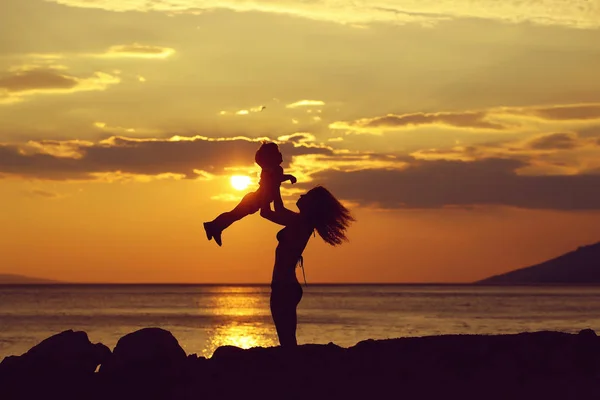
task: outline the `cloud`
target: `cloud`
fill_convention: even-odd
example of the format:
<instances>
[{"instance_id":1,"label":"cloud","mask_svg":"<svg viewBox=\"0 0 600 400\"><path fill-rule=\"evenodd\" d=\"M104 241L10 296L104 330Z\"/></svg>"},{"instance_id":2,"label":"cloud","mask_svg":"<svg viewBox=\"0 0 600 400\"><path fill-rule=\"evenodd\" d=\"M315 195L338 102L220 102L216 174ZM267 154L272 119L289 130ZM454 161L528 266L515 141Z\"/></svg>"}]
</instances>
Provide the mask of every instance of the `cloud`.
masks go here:
<instances>
[{"instance_id":1,"label":"cloud","mask_svg":"<svg viewBox=\"0 0 600 400\"><path fill-rule=\"evenodd\" d=\"M331 170L319 172L313 176L314 182L322 184L331 190L337 197L366 206L374 206L391 209L398 208L426 208L488 206L508 206L535 209L578 210L600 210L600 175L522 176L516 172L527 165L524 161L495 158L469 162L440 160L430 161L415 161L402 169L368 169L346 172Z\"/></svg>"},{"instance_id":2,"label":"cloud","mask_svg":"<svg viewBox=\"0 0 600 400\"><path fill-rule=\"evenodd\" d=\"M293 103L288 104L287 103L286 108L290 108L292 109L296 108L307 107L324 106L325 104L323 101L319 100L300 100Z\"/></svg>"},{"instance_id":3,"label":"cloud","mask_svg":"<svg viewBox=\"0 0 600 400\"><path fill-rule=\"evenodd\" d=\"M313 142L317 139L316 138L313 134L305 132L300 132L289 135L286 135L278 137L277 140L282 141L286 141L294 143L302 143Z\"/></svg>"},{"instance_id":4,"label":"cloud","mask_svg":"<svg viewBox=\"0 0 600 400\"><path fill-rule=\"evenodd\" d=\"M330 129L339 129L361 131L376 133L386 130L394 130L404 128L409 128L427 125L439 125L452 128L468 128L481 129L502 130L506 129L506 126L488 121L486 119L488 115L484 112L470 112L465 112L418 113L399 115L389 114L385 116L370 118L364 118L349 122L342 122L340 121L330 124Z\"/></svg>"},{"instance_id":5,"label":"cloud","mask_svg":"<svg viewBox=\"0 0 600 400\"><path fill-rule=\"evenodd\" d=\"M508 140L491 143L481 143L464 146L455 146L450 148L430 149L415 151L411 155L417 159L424 160L438 160L475 161L493 158L498 158L520 160L527 164L518 170L518 174L531 175L561 175L586 173L600 165L600 148L593 137L580 136L576 131L533 135L521 140Z\"/></svg>"},{"instance_id":6,"label":"cloud","mask_svg":"<svg viewBox=\"0 0 600 400\"><path fill-rule=\"evenodd\" d=\"M58 193L53 192L40 189L34 189L26 192L24 193L27 195L31 197L40 197L50 199L57 199L61 197Z\"/></svg>"},{"instance_id":7,"label":"cloud","mask_svg":"<svg viewBox=\"0 0 600 400\"><path fill-rule=\"evenodd\" d=\"M188 178L204 177L208 174L226 174L229 166L254 166L254 155L260 144L261 139L233 138L217 139L198 136L190 137L175 136L168 139L138 139L116 136L99 142L61 141L31 141L25 144L0 144L0 174L8 174L19 177L54 180L93 180L102 177L113 180L118 173L125 177L138 175L142 177L177 176ZM285 159L284 166L288 166L296 157L306 155L330 155L334 152L328 147L289 142L280 142L280 147Z\"/></svg>"},{"instance_id":8,"label":"cloud","mask_svg":"<svg viewBox=\"0 0 600 400\"><path fill-rule=\"evenodd\" d=\"M163 59L175 54L175 49L167 47L148 45L144 45L136 43L132 44L124 45L116 45L111 47L104 53L96 55L97 57L118 58L156 58Z\"/></svg>"},{"instance_id":9,"label":"cloud","mask_svg":"<svg viewBox=\"0 0 600 400\"><path fill-rule=\"evenodd\" d=\"M446 150L431 150L430 158L405 155L332 149L308 140L312 136L300 133L277 139L285 160L284 168L299 178L295 190L306 189L320 183L327 186L341 199L365 206L389 208L432 208L500 205L527 208L569 210L600 210L600 164L590 164L585 173L575 170L568 173L536 170L541 162L569 168L569 159L551 159L552 155L597 147L598 138L580 137L573 133L554 133L536 136L521 141L484 144ZM160 179L210 179L246 169L259 170L254 164L254 154L262 139L234 138L181 137L139 139L117 136L101 141L54 140L32 141L22 144L0 144L0 177L11 177L46 180L146 181ZM441 157L466 157L471 159L446 159Z\"/></svg>"},{"instance_id":10,"label":"cloud","mask_svg":"<svg viewBox=\"0 0 600 400\"><path fill-rule=\"evenodd\" d=\"M145 127L126 127L122 126L110 125L107 122L98 121L93 123L94 128L110 136L117 135L115 136L122 135L131 137L133 134L137 137L151 137L156 135L160 135L162 132L157 129L153 129Z\"/></svg>"},{"instance_id":11,"label":"cloud","mask_svg":"<svg viewBox=\"0 0 600 400\"><path fill-rule=\"evenodd\" d=\"M484 110L470 110L449 112L394 114L359 119L351 121L337 121L330 124L330 129L369 134L382 134L382 132L431 126L463 130L467 129L498 132L505 131L510 133L530 127L537 127L540 121L547 123L587 123L600 122L600 104L592 103L588 104L559 105L547 107L508 107L492 108Z\"/></svg>"},{"instance_id":12,"label":"cloud","mask_svg":"<svg viewBox=\"0 0 600 400\"><path fill-rule=\"evenodd\" d=\"M109 126L107 123L103 122L94 122L94 126L99 129L103 131L105 131L117 133L117 132L122 133L130 134L136 132L136 128L126 128L118 126Z\"/></svg>"},{"instance_id":13,"label":"cloud","mask_svg":"<svg viewBox=\"0 0 600 400\"><path fill-rule=\"evenodd\" d=\"M58 71L52 69L48 70L32 70L20 71L8 76L0 78L0 87L10 92L24 92L38 90L64 90L71 89L77 86L78 82L76 78L58 73Z\"/></svg>"},{"instance_id":14,"label":"cloud","mask_svg":"<svg viewBox=\"0 0 600 400\"><path fill-rule=\"evenodd\" d=\"M57 68L32 68L24 67L26 68L14 69L6 75L0 77L0 104L8 104L22 101L25 97L40 94L66 94L84 91L100 91L104 90L110 86L120 82L119 78L112 75L101 72L96 72L90 77L82 78L70 75Z\"/></svg>"},{"instance_id":15,"label":"cloud","mask_svg":"<svg viewBox=\"0 0 600 400\"><path fill-rule=\"evenodd\" d=\"M544 135L535 138L528 143L528 147L532 149L539 150L557 150L572 149L582 145L578 139L577 133L552 133L554 134Z\"/></svg>"},{"instance_id":16,"label":"cloud","mask_svg":"<svg viewBox=\"0 0 600 400\"><path fill-rule=\"evenodd\" d=\"M600 104L591 103L593 104L585 104L563 105L548 107L535 107L523 110L523 114L532 116L547 120L561 120L565 121L572 120L600 120Z\"/></svg>"},{"instance_id":17,"label":"cloud","mask_svg":"<svg viewBox=\"0 0 600 400\"><path fill-rule=\"evenodd\" d=\"M135 58L158 59L164 59L169 57L176 53L175 49L168 47L135 43L130 44L114 45L100 53L32 53L17 55L17 59L25 59L30 61L37 66L52 66L60 59L81 57L82 58Z\"/></svg>"},{"instance_id":18,"label":"cloud","mask_svg":"<svg viewBox=\"0 0 600 400\"><path fill-rule=\"evenodd\" d=\"M241 116L248 115L251 113L257 113L262 111L267 108L263 104L259 106L253 107L248 109L244 109L233 111L226 111L224 110L219 113L221 115L236 115Z\"/></svg>"},{"instance_id":19,"label":"cloud","mask_svg":"<svg viewBox=\"0 0 600 400\"><path fill-rule=\"evenodd\" d=\"M560 0L480 0L476 2L469 0L458 0L441 2L434 0L382 0L342 2L334 0L317 0L308 2L301 0L283 0L275 2L270 0L243 1L235 0L208 0L192 2L188 0L164 0L158 1L136 0L48 0L62 4L79 7L104 9L114 11L157 11L169 13L188 13L195 14L222 9L244 12L254 11L277 14L285 14L315 20L354 25L361 28L366 24L380 22L398 24L413 22L430 25L442 20L458 18L475 18L513 23L532 23L544 25L555 25L579 28L596 28L600 26L597 2L585 0L573 0L568 2Z\"/></svg>"},{"instance_id":20,"label":"cloud","mask_svg":"<svg viewBox=\"0 0 600 400\"><path fill-rule=\"evenodd\" d=\"M29 53L25 55L25 57L40 60L54 61L63 58L63 55L59 53Z\"/></svg>"}]
</instances>

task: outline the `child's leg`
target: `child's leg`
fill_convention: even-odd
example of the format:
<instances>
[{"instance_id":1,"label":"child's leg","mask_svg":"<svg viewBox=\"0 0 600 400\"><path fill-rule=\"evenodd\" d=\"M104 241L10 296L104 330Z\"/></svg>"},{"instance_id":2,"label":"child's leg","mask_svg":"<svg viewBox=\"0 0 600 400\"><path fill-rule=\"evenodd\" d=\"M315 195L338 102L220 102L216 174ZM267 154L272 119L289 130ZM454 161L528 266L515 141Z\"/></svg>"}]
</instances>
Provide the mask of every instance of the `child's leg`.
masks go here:
<instances>
[{"instance_id":1,"label":"child's leg","mask_svg":"<svg viewBox=\"0 0 600 400\"><path fill-rule=\"evenodd\" d=\"M238 209L239 205L231 211L225 212L221 214L211 222L215 228L221 231L225 229L235 222L241 219L247 215L243 210Z\"/></svg>"},{"instance_id":2,"label":"child's leg","mask_svg":"<svg viewBox=\"0 0 600 400\"><path fill-rule=\"evenodd\" d=\"M231 211L220 214L213 222L218 229L223 230L230 226L233 223L243 218L248 215L253 214L258 211L260 206L259 201L260 196L258 196L256 192L252 192L245 195L238 205Z\"/></svg>"},{"instance_id":3,"label":"child's leg","mask_svg":"<svg viewBox=\"0 0 600 400\"><path fill-rule=\"evenodd\" d=\"M238 205L231 211L222 213L212 221L204 224L208 239L214 238L218 245L221 246L221 232L235 222L250 214L255 213L260 208L258 192L253 192L245 195Z\"/></svg>"}]
</instances>

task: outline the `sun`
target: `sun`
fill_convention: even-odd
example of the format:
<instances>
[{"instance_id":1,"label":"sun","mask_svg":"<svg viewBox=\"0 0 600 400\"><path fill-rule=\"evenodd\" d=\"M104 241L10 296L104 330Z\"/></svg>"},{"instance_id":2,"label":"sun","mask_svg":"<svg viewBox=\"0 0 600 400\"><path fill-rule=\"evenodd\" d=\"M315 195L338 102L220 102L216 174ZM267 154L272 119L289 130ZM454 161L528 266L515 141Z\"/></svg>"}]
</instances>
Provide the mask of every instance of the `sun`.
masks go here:
<instances>
[{"instance_id":1,"label":"sun","mask_svg":"<svg viewBox=\"0 0 600 400\"><path fill-rule=\"evenodd\" d=\"M250 177L246 176L238 175L233 175L235 176L231 176L230 181L231 184L234 189L239 190L239 191L244 190L250 185L251 181Z\"/></svg>"}]
</instances>

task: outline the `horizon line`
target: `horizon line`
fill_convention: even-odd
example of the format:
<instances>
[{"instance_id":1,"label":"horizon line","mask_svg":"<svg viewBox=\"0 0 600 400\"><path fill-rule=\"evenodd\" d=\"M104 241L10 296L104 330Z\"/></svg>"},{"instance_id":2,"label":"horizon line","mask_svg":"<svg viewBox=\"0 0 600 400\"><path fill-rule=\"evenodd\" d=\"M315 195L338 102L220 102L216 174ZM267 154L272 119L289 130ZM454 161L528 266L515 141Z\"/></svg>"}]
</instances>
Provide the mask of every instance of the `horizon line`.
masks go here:
<instances>
[{"instance_id":1,"label":"horizon line","mask_svg":"<svg viewBox=\"0 0 600 400\"><path fill-rule=\"evenodd\" d=\"M312 286L476 286L480 287L499 286L600 286L600 283L487 283L476 281L474 282L372 282L352 282L348 283L340 282L317 282L306 285L303 287ZM55 281L57 282L42 282L0 283L0 287L17 286L264 286L268 287L271 283L218 283L214 282L210 283L188 283L176 282L174 283L162 282L63 282Z\"/></svg>"}]
</instances>

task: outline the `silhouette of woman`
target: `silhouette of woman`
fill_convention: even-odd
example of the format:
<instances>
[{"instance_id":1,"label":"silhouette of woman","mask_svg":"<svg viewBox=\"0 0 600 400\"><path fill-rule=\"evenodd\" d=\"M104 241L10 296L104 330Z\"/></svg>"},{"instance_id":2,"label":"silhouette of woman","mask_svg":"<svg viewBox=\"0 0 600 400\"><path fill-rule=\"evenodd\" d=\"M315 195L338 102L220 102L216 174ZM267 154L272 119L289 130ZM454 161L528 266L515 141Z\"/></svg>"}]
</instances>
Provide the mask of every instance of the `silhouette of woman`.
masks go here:
<instances>
[{"instance_id":1,"label":"silhouette of woman","mask_svg":"<svg viewBox=\"0 0 600 400\"><path fill-rule=\"evenodd\" d=\"M279 190L275 195L274 212L269 205L261 207L261 216L275 223L285 226L277 235L278 243L275 254L275 261L272 278L270 304L271 312L281 346L297 346L296 338L297 316L296 309L303 295L303 290L296 277L295 268L299 261L311 235L316 230L324 241L333 246L341 244L347 240L345 232L350 223L354 220L348 209L341 204L328 190L321 186L317 186L301 196L296 203L299 213L292 211L284 207Z\"/></svg>"}]
</instances>

